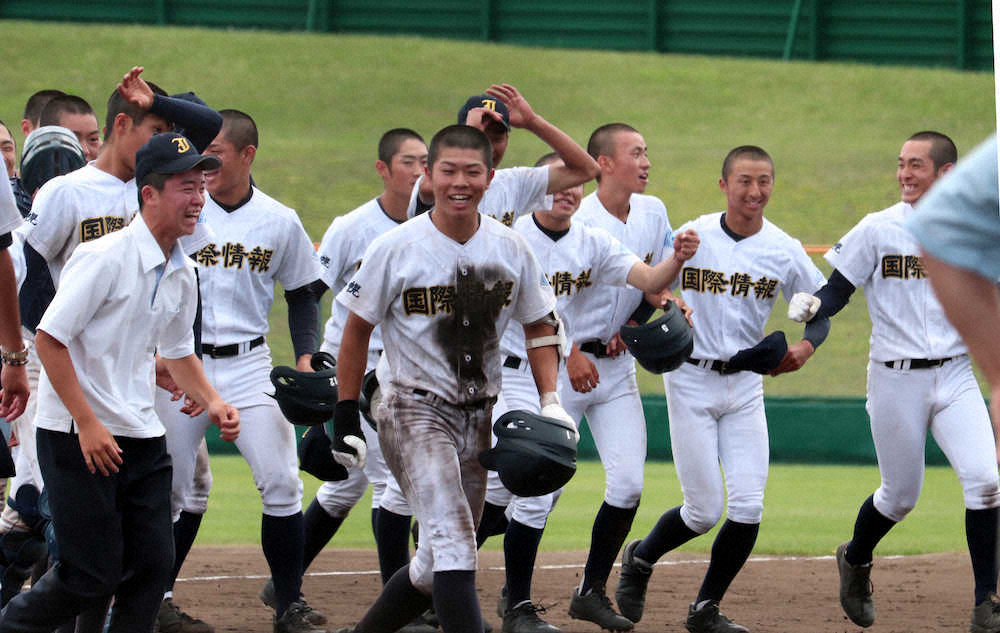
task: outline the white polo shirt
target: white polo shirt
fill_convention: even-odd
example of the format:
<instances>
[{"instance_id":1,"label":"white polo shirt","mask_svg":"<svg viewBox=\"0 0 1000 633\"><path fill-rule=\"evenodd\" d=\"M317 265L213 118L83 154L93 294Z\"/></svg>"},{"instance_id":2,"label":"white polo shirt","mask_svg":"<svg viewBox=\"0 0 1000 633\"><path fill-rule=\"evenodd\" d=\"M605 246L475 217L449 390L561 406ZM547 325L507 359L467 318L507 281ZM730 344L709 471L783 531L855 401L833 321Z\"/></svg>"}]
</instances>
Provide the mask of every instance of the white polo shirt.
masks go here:
<instances>
[{"instance_id":1,"label":"white polo shirt","mask_svg":"<svg viewBox=\"0 0 1000 633\"><path fill-rule=\"evenodd\" d=\"M167 260L140 214L125 229L79 246L63 268L63 280L38 326L68 348L84 395L97 417L113 435L137 438L148 438L162 436L166 432L154 410L154 352L171 359L186 357L194 352L193 327L197 296L194 264L176 244ZM70 433L75 425L43 369L39 382L36 424L39 428Z\"/></svg>"}]
</instances>

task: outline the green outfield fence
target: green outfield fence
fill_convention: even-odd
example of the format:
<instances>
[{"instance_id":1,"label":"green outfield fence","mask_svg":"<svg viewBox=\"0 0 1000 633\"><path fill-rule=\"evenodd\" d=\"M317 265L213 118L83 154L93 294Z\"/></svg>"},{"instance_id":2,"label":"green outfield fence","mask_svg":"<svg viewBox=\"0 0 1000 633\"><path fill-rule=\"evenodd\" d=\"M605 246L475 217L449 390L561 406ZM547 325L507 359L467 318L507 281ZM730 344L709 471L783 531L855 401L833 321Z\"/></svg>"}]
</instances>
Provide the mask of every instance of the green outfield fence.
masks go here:
<instances>
[{"instance_id":1,"label":"green outfield fence","mask_svg":"<svg viewBox=\"0 0 1000 633\"><path fill-rule=\"evenodd\" d=\"M770 441L771 462L799 463L875 464L875 452L869 430L864 398L803 398L775 397L765 399ZM648 459L662 461L671 459L666 403L663 395L644 395L642 399L647 423ZM585 426L582 430L579 452L581 459L597 459L597 454L590 431ZM932 438L928 436L926 456L928 465L947 465L945 457ZM220 440L215 430L209 430L209 448L212 453L236 453L235 447Z\"/></svg>"},{"instance_id":2,"label":"green outfield fence","mask_svg":"<svg viewBox=\"0 0 1000 633\"><path fill-rule=\"evenodd\" d=\"M813 60L936 66L985 71L993 68L991 4L989 0L699 0L387 0L88 0L0 0L0 18L295 30L336 33L401 34L544 46Z\"/></svg>"}]
</instances>

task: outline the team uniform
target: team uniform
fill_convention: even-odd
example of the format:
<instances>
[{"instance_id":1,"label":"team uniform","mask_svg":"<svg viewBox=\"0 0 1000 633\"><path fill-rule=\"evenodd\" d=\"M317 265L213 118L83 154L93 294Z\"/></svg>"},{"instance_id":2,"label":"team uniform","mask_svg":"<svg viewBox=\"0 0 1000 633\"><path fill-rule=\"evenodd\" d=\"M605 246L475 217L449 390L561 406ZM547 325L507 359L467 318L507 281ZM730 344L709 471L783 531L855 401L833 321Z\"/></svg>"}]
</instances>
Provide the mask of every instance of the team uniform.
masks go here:
<instances>
[{"instance_id":1,"label":"team uniform","mask_svg":"<svg viewBox=\"0 0 1000 633\"><path fill-rule=\"evenodd\" d=\"M728 517L713 547L713 556L700 593L707 596L690 606L687 626L690 631L717 630L746 632L746 628L731 623L718 611L718 603L754 546L761 517L769 457L768 434L764 408L762 375L748 371L729 372L724 366L738 351L754 347L762 340L767 320L780 291L789 299L797 292L815 292L825 279L798 242L764 217L759 232L743 238L727 230L724 212L706 214L682 226L680 230L694 229L701 238L697 253L683 264L677 283L681 297L693 311L693 351L688 361L664 376L673 459L683 493L683 505L664 514L649 535L626 546L616 598L624 613L638 622L652 563L666 552L711 529L727 509ZM636 579L637 558L644 567L640 599L628 592Z\"/></svg>"},{"instance_id":2,"label":"team uniform","mask_svg":"<svg viewBox=\"0 0 1000 633\"><path fill-rule=\"evenodd\" d=\"M434 572L477 569L475 530L483 502L487 477L476 455L489 447L491 410L499 390L501 377L500 337L509 319L531 324L551 313L556 301L524 239L484 215L478 231L462 245L442 234L425 214L374 240L354 278L337 296L338 301L367 322L381 326L388 366L381 383L390 386L383 403L391 414L380 420L379 437L386 460L421 523L422 542L409 568L409 578L415 588L429 594Z\"/></svg>"},{"instance_id":3,"label":"team uniform","mask_svg":"<svg viewBox=\"0 0 1000 633\"><path fill-rule=\"evenodd\" d=\"M92 475L84 464L74 422L43 370L39 384L37 416L39 462L47 485L60 562L28 591L13 598L0 618L0 628L6 631L51 630L89 607L104 607L113 593L117 602L108 631L151 630L172 560L172 536L169 517L170 459L166 451L164 428L153 409L153 349L166 358L181 358L194 354L193 326L197 292L193 265L176 245L166 259L141 215L124 231L84 246L60 269L65 280L38 326L68 348L87 402L123 450L123 463L117 473Z\"/></svg>"},{"instance_id":4,"label":"team uniform","mask_svg":"<svg viewBox=\"0 0 1000 633\"><path fill-rule=\"evenodd\" d=\"M916 504L922 487L926 435L929 430L957 473L963 492L968 532L978 593L981 584L995 592L996 578L992 538L983 539L990 552L975 552L974 525L997 521L985 517L1000 506L1000 494L993 431L984 401L971 367L966 345L947 319L923 268L920 244L904 225L914 212L910 204L901 202L864 218L825 255L827 261L855 287L863 287L872 324L866 402L882 483L869 501L880 516L894 523L903 520ZM979 558L987 559L981 564L991 568L982 579ZM844 547L847 561L855 554Z\"/></svg>"},{"instance_id":5,"label":"team uniform","mask_svg":"<svg viewBox=\"0 0 1000 633\"><path fill-rule=\"evenodd\" d=\"M376 198L345 215L335 219L324 235L318 251L319 260L324 269L322 281L336 294L349 283L361 264L364 251L375 238L399 226L398 222L387 215ZM323 482L315 497L331 517L344 517L362 496L369 483L373 484L372 509L378 507L391 474L382 456L376 431L366 424L362 426L368 448L364 469L348 468L348 479L336 482ZM344 327L349 311L343 304L334 299L330 317L327 321L321 349L337 358ZM380 327L376 327L370 336L366 372L374 370L382 354L383 346ZM394 507L404 511L397 514L412 514L401 498Z\"/></svg>"},{"instance_id":6,"label":"team uniform","mask_svg":"<svg viewBox=\"0 0 1000 633\"><path fill-rule=\"evenodd\" d=\"M271 354L265 340L275 281L291 291L311 283L321 275L313 247L296 213L254 187L249 201L234 211L227 211L210 198L201 213L215 238L194 254L199 265L202 300L203 364L207 375L226 401L241 410L242 431L235 444L249 464L261 495L265 514L282 517L301 511L302 481L298 478L294 428L284 420L274 400L265 394L270 391ZM168 445L174 461L174 494L189 498L197 449L211 421L204 413L192 419L180 411L181 402L169 402L169 393L158 391L158 408L167 427Z\"/></svg>"}]
</instances>

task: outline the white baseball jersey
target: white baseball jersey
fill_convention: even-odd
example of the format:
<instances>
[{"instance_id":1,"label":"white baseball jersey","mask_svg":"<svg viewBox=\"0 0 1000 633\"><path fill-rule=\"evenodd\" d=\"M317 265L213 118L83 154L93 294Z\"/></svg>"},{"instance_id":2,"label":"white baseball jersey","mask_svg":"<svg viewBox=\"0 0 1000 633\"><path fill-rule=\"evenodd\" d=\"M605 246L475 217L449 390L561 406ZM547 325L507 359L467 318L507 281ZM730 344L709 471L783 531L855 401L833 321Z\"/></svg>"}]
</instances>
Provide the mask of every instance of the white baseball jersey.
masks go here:
<instances>
[{"instance_id":1,"label":"white baseball jersey","mask_svg":"<svg viewBox=\"0 0 1000 633\"><path fill-rule=\"evenodd\" d=\"M518 167L497 169L479 205L479 212L494 218L510 228L516 218L537 209L550 208L552 203L545 203L549 180L549 165L539 167ZM408 217L413 217L416 213L418 191L423 177L414 184L408 209Z\"/></svg>"},{"instance_id":2,"label":"white baseball jersey","mask_svg":"<svg viewBox=\"0 0 1000 633\"><path fill-rule=\"evenodd\" d=\"M573 221L567 234L554 241L539 228L533 215L526 215L515 221L514 230L523 235L549 281L557 300L557 311L566 329L568 339L579 341L577 322L587 323L589 317L605 299L609 289L600 286L625 287L628 273L640 259L605 230ZM510 324L504 333L500 348L505 356L526 357L524 331L519 324ZM588 338L597 338L596 334Z\"/></svg>"},{"instance_id":3,"label":"white baseball jersey","mask_svg":"<svg viewBox=\"0 0 1000 633\"><path fill-rule=\"evenodd\" d=\"M386 214L376 198L342 216L335 218L324 235L318 251L319 261L323 269L322 280L335 294L346 286L360 266L364 252L375 238L397 227L401 224ZM331 315L326 324L323 345L324 349L336 357L349 311L344 305L334 300L331 309ZM383 348L380 327L375 327L369 341L369 370L374 368L370 357L377 357Z\"/></svg>"},{"instance_id":4,"label":"white baseball jersey","mask_svg":"<svg viewBox=\"0 0 1000 633\"><path fill-rule=\"evenodd\" d=\"M595 191L583 199L573 221L604 229L649 265L655 265L663 259L667 245L666 254L672 252L673 233L669 221L665 205L657 197L632 193L630 200L630 209L626 222L622 222L605 208ZM643 292L632 287L622 287L612 290L606 289L588 312L579 314L574 323L574 340L579 341L594 339L607 343L641 303Z\"/></svg>"},{"instance_id":5,"label":"white baseball jersey","mask_svg":"<svg viewBox=\"0 0 1000 633\"><path fill-rule=\"evenodd\" d=\"M27 220L32 226L26 236L26 241L47 261L54 284L58 288L61 271L77 246L123 228L129 223L138 211L137 191L134 179L126 182L96 167L92 162L68 174L51 179L39 189Z\"/></svg>"},{"instance_id":6,"label":"white baseball jersey","mask_svg":"<svg viewBox=\"0 0 1000 633\"><path fill-rule=\"evenodd\" d=\"M61 286L38 326L68 348L84 393L97 418L115 435L144 438L164 435L164 428L153 408L153 371L154 351L165 358L181 358L194 353L193 325L196 307L196 282L192 263L176 245L167 259L140 216L126 230L78 249L64 269L70 282ZM70 432L75 426L71 416L43 371L40 377L36 426L54 431Z\"/></svg>"},{"instance_id":7,"label":"white baseball jersey","mask_svg":"<svg viewBox=\"0 0 1000 633\"><path fill-rule=\"evenodd\" d=\"M948 358L966 353L967 349L956 330L951 325L934 293L922 263L920 245L903 223L915 211L909 203L900 202L888 208L865 217L825 254L825 258L855 287L864 287L866 301L873 326L870 341L870 359L879 362L918 358Z\"/></svg>"},{"instance_id":8,"label":"white baseball jersey","mask_svg":"<svg viewBox=\"0 0 1000 633\"><path fill-rule=\"evenodd\" d=\"M679 285L682 298L693 309L694 359L728 360L739 350L756 345L764 337L764 328L780 290L788 300L796 292L815 293L825 282L825 278L803 249L801 243L764 218L761 231L736 242L721 226L723 212L705 214L683 225L679 230L694 229L700 237L700 244L695 255L685 262L675 284Z\"/></svg>"},{"instance_id":9,"label":"white baseball jersey","mask_svg":"<svg viewBox=\"0 0 1000 633\"><path fill-rule=\"evenodd\" d=\"M268 332L268 316L273 302L274 284L279 281L285 290L294 290L319 279L322 273L312 242L294 211L254 187L251 199L233 212L228 212L209 197L201 214L214 233L214 241L205 245L194 256L201 267L200 280L203 299L202 316L203 341L215 345L224 345L249 341Z\"/></svg>"},{"instance_id":10,"label":"white baseball jersey","mask_svg":"<svg viewBox=\"0 0 1000 633\"><path fill-rule=\"evenodd\" d=\"M0 184L0 235L9 233L21 225L23 221L17 208L9 180L5 177L0 177L4 182Z\"/></svg>"},{"instance_id":11,"label":"white baseball jersey","mask_svg":"<svg viewBox=\"0 0 1000 633\"><path fill-rule=\"evenodd\" d=\"M523 237L487 216L480 216L480 226L474 235L462 245L443 234L433 225L429 214L424 214L377 238L365 253L360 269L336 299L368 323L381 324L392 389L402 393L427 390L458 406L495 397L500 387L500 337L510 318L523 323L537 322L554 309L556 301L550 286Z\"/></svg>"}]
</instances>

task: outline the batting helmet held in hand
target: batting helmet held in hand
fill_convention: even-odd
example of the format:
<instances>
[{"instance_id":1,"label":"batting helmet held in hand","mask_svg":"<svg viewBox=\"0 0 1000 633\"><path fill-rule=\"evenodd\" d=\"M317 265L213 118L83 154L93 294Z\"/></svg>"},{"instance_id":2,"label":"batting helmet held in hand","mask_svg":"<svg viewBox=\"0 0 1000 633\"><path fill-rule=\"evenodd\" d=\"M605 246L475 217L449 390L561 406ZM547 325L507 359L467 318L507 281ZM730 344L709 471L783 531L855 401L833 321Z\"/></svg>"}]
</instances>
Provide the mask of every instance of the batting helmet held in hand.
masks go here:
<instances>
[{"instance_id":1,"label":"batting helmet held in hand","mask_svg":"<svg viewBox=\"0 0 1000 633\"><path fill-rule=\"evenodd\" d=\"M298 454L300 465L300 469L323 481L341 481L348 477L347 468L335 461L332 454L332 443L323 425L310 426L298 444Z\"/></svg>"},{"instance_id":2,"label":"batting helmet held in hand","mask_svg":"<svg viewBox=\"0 0 1000 633\"><path fill-rule=\"evenodd\" d=\"M620 335L631 353L643 368L653 373L662 374L676 369L689 357L693 349L693 338L692 329L688 324L681 309L673 303L667 302L663 316L642 325L632 326L626 325L621 327Z\"/></svg>"},{"instance_id":3,"label":"batting helmet held in hand","mask_svg":"<svg viewBox=\"0 0 1000 633\"><path fill-rule=\"evenodd\" d=\"M493 429L497 439L496 445L490 450L481 452L478 457L481 465L488 469L497 471L502 484L512 493L523 497L540 496L556 491L568 482L575 472L577 450L574 430L557 420L522 410L512 410L501 416L495 423Z\"/></svg>"},{"instance_id":4,"label":"batting helmet held in hand","mask_svg":"<svg viewBox=\"0 0 1000 633\"><path fill-rule=\"evenodd\" d=\"M298 425L320 425L333 418L338 395L337 388L336 370L334 366L326 364L326 359L333 359L330 355L321 352L313 356L312 367L326 367L314 372L303 372L287 366L276 366L271 370L270 379L276 390L273 396L277 401L283 415L290 423Z\"/></svg>"},{"instance_id":5,"label":"batting helmet held in hand","mask_svg":"<svg viewBox=\"0 0 1000 633\"><path fill-rule=\"evenodd\" d=\"M85 165L86 161L83 150L75 134L66 128L52 125L40 127L32 131L26 139L22 155L21 172L23 188L30 194L34 194L36 190L53 177L69 173Z\"/></svg>"}]
</instances>

